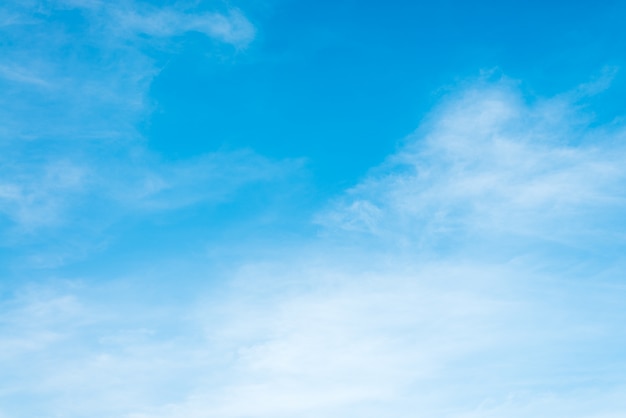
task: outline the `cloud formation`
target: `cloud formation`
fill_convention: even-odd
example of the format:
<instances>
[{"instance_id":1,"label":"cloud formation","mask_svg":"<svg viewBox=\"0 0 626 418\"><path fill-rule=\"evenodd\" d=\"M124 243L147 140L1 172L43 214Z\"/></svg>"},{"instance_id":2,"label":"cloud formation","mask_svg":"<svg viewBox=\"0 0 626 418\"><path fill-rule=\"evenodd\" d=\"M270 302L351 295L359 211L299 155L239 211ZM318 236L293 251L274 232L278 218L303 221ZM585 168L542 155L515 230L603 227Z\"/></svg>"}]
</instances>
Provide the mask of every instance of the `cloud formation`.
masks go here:
<instances>
[{"instance_id":1,"label":"cloud formation","mask_svg":"<svg viewBox=\"0 0 626 418\"><path fill-rule=\"evenodd\" d=\"M231 10L228 14L214 13L195 14L182 12L175 9L163 9L139 11L133 10L119 10L114 13L116 25L121 33L138 34L161 37L168 37L181 35L187 32L197 32L226 43L239 47L244 47L251 42L255 34L255 28L239 10Z\"/></svg>"},{"instance_id":2,"label":"cloud formation","mask_svg":"<svg viewBox=\"0 0 626 418\"><path fill-rule=\"evenodd\" d=\"M151 104L147 96L150 84L159 70L157 62L171 48L167 40L192 31L200 33L219 42L242 48L251 42L255 34L254 27L239 10L231 9L224 13L184 10L168 6L158 7L138 2L64 1L56 2L34 1L8 1L0 9L0 32L6 41L0 48L0 86L3 90L3 96L0 100L0 118L2 125L0 136L3 140L28 140L127 139L136 135L136 124L151 111Z\"/></svg>"},{"instance_id":3,"label":"cloud formation","mask_svg":"<svg viewBox=\"0 0 626 418\"><path fill-rule=\"evenodd\" d=\"M626 404L624 343L623 224L608 222L624 212L623 128L615 126L591 128L573 104L562 98L528 102L509 84L478 84L450 97L394 155L320 215L327 232L296 247L275 244L274 255L261 260L245 257L231 261L226 274L207 264L188 263L186 271L158 260L151 272L139 271L117 280L95 283L88 280L39 284L20 290L3 306L1 364L12 379L0 381L0 395L9 401L24 393L39 399L25 408L31 417L47 413L75 416L146 418L203 417L415 417L546 417L599 418L618 417ZM5 401L0 413L16 417L25 406ZM159 202L159 181L149 202ZM594 251L607 251L600 263ZM184 170L170 169L185 179Z\"/></svg>"},{"instance_id":4,"label":"cloud formation","mask_svg":"<svg viewBox=\"0 0 626 418\"><path fill-rule=\"evenodd\" d=\"M578 246L593 245L595 239L623 242L623 231L610 233L612 221L625 210L626 171L622 162L626 156L626 131L620 126L588 127L590 121L565 96L548 99L538 99L529 104L507 81L494 85L480 85L456 94L431 114L429 118L382 167L375 168L366 180L350 190L326 213L320 216L320 222L334 228L365 233L390 240L416 241L427 247L442 241L468 244L480 237L494 236Z\"/></svg>"},{"instance_id":5,"label":"cloud formation","mask_svg":"<svg viewBox=\"0 0 626 418\"><path fill-rule=\"evenodd\" d=\"M10 1L0 6L0 35L6 40L0 47L0 143L0 244L18 246L52 236L55 241L65 241L70 235L84 235L77 247L87 247L106 226L134 211L167 211L200 203L224 201L243 185L278 178L299 164L295 162L273 162L247 150L219 152L175 162L150 151L148 142L136 128L149 117L155 105L149 97L150 86L174 45L190 32L197 32L213 40L215 49L225 44L240 50L254 39L255 28L239 10L229 8L222 12L180 8L177 4L155 6L144 2L110 1ZM71 249L78 254L84 251Z\"/></svg>"}]
</instances>

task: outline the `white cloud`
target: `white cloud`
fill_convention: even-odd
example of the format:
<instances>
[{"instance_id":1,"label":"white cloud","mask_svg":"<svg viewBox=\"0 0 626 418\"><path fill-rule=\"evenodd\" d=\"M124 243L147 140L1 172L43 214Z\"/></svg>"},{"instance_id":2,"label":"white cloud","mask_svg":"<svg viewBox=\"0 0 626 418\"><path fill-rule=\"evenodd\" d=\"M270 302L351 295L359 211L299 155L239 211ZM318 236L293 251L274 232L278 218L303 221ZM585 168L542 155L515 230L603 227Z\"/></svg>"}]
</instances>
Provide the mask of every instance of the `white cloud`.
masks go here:
<instances>
[{"instance_id":1,"label":"white cloud","mask_svg":"<svg viewBox=\"0 0 626 418\"><path fill-rule=\"evenodd\" d=\"M370 233L393 240L405 240L409 235L412 241L454 241L488 235L526 236L532 239L581 245L581 237L598 234L605 240L608 226L592 215L600 211L609 216L625 209L626 199L622 191L626 185L626 171L623 164L626 153L626 131L622 128L586 128L584 119L564 99L540 100L533 104L526 104L515 90L504 83L499 85L469 89L440 107L418 131L408 139L402 149L388 159L385 165L374 170L366 180L349 191L333 208L320 216L319 221L329 227Z\"/></svg>"},{"instance_id":2,"label":"white cloud","mask_svg":"<svg viewBox=\"0 0 626 418\"><path fill-rule=\"evenodd\" d=\"M118 10L115 14L115 23L121 33L134 33L162 37L169 37L179 35L192 31L198 32L221 41L240 47L244 47L252 41L255 35L255 28L239 10L231 10L228 14L214 13L195 14L187 13L173 9L161 9L142 12L131 10Z\"/></svg>"},{"instance_id":3,"label":"white cloud","mask_svg":"<svg viewBox=\"0 0 626 418\"><path fill-rule=\"evenodd\" d=\"M41 227L62 227L72 223L79 223L81 216L94 217L94 212L78 213L93 199L99 200L101 204L122 208L123 211L162 211L171 210L203 202L217 203L226 200L247 184L278 180L298 170L302 164L297 160L276 162L266 159L251 151L242 150L235 152L218 152L176 162L168 162L149 152L137 153L130 155L118 154L117 161L106 154L100 154L101 160L78 154L74 156L75 161L68 157L58 160L52 157L48 161L22 162L12 165L6 164L0 171L2 178L0 182L0 213L6 214L20 230L33 231Z\"/></svg>"},{"instance_id":4,"label":"white cloud","mask_svg":"<svg viewBox=\"0 0 626 418\"><path fill-rule=\"evenodd\" d=\"M247 258L234 260L227 275L197 264L181 272L180 263L173 267L155 259L151 272L139 271L116 281L38 285L3 308L2 334L6 336L0 367L12 380L0 380L0 396L7 400L37 396L37 403L3 402L0 412L13 417L43 415L146 418L203 417L413 417L417 414L434 418L509 417L540 417L605 418L621 416L626 398L624 344L623 227L624 167L621 129L589 129L562 99L528 105L507 85L478 86L450 99L387 164L375 170L323 215L329 233L298 248L276 245L274 258L256 262ZM139 201L158 204L172 177L185 184L219 155L154 173ZM599 262L592 246L610 250ZM266 170L257 156L237 156L258 161L252 170ZM556 250L541 247L548 238L557 241ZM450 240L457 243L454 252L445 249ZM16 349L31 341L30 351ZM586 250L572 254L570 246ZM75 185L69 178L59 183Z\"/></svg>"},{"instance_id":5,"label":"white cloud","mask_svg":"<svg viewBox=\"0 0 626 418\"><path fill-rule=\"evenodd\" d=\"M88 174L89 169L67 161L60 160L42 164L22 165L17 163L18 169L5 165L2 171L3 179L0 183L0 213L4 213L14 222L27 230L31 230L41 226L58 223L61 214L72 202L76 195L84 192L85 186L85 178Z\"/></svg>"},{"instance_id":6,"label":"white cloud","mask_svg":"<svg viewBox=\"0 0 626 418\"><path fill-rule=\"evenodd\" d=\"M7 65L2 65L4 66L0 66L0 76L8 80L38 86L44 87L48 87L49 85L46 81L29 73L29 70L23 68L15 67L11 67Z\"/></svg>"},{"instance_id":7,"label":"white cloud","mask_svg":"<svg viewBox=\"0 0 626 418\"><path fill-rule=\"evenodd\" d=\"M227 10L223 13L179 8L178 3L157 7L143 2L83 0L48 1L44 0L11 1L0 6L0 36L7 40L0 47L0 163L0 198L1 242L16 244L24 237L39 239L43 229L70 227L82 231L87 241L93 241L89 234L102 228L123 211L168 210L203 202L222 202L243 185L278 178L299 164L291 162L271 162L249 151L215 153L176 163L166 161L150 152L136 127L154 109L149 94L150 84L159 71L155 55L171 53L173 38L192 31L198 32L216 41L242 48L254 39L254 27L238 9ZM64 255L54 255L51 261L41 261L42 266L62 263ZM80 254L84 252L73 247L69 252ZM51 259L36 255L32 260ZM93 224L87 225L84 218L91 218Z\"/></svg>"},{"instance_id":8,"label":"white cloud","mask_svg":"<svg viewBox=\"0 0 626 418\"><path fill-rule=\"evenodd\" d=\"M249 150L209 153L194 158L171 162L147 151L128 153L124 148L110 147L107 152L84 152L68 149L63 157L52 156L10 164L11 156L1 157L0 179L0 218L3 222L0 237L0 244L20 250L21 254L13 259L12 264L21 268L57 268L106 250L111 239L115 239L115 227L131 219L159 216L176 219L177 211L202 205L217 206L241 198L243 191L252 186L257 189L281 185L302 170L302 162L298 160L269 160Z\"/></svg>"},{"instance_id":9,"label":"white cloud","mask_svg":"<svg viewBox=\"0 0 626 418\"><path fill-rule=\"evenodd\" d=\"M522 416L532 411L534 416L545 417L566 413L575 418L598 417L621 410L623 359L602 358L603 346L623 343L618 333L625 316L619 313L621 298L599 284L589 287L567 282L553 283L554 277L536 273L532 265L445 262L416 264L405 258L393 258L394 266L374 260L377 254L360 251L361 266L344 262L340 250L327 249L335 255L316 254L321 266L285 251L285 257L297 260L242 266L226 287L202 285L210 271L198 272L196 289L204 288L199 297L165 295L178 292L175 282L163 289L166 294L147 296L142 288L155 280L171 280L177 272L160 268L161 275L114 283L37 289L5 311L5 345L32 344L3 354L4 370L12 376L11 382L4 381L0 391L7 396L39 394L37 405L4 406L6 413L25 410L32 415L43 411L68 416L186 417L305 417L376 416L413 417L416 410L433 417Z\"/></svg>"},{"instance_id":10,"label":"white cloud","mask_svg":"<svg viewBox=\"0 0 626 418\"><path fill-rule=\"evenodd\" d=\"M0 48L0 86L3 92L0 102L0 138L6 141L43 139L48 140L75 140L79 139L126 140L137 139L136 124L151 111L152 104L147 96L150 84L159 71L154 55L149 55L148 50L166 52L172 49L168 39L194 31L222 43L230 44L240 49L249 44L255 36L255 28L239 10L232 9L223 13L187 10L166 6L159 8L138 2L65 1L61 2L33 1L26 2L9 1L0 12L0 35L7 40ZM67 19L68 11L76 12L73 19Z\"/></svg>"},{"instance_id":11,"label":"white cloud","mask_svg":"<svg viewBox=\"0 0 626 418\"><path fill-rule=\"evenodd\" d=\"M58 2L55 6L42 2L49 11L58 8L78 9L89 13L95 27L106 30L108 36L123 38L133 37L137 35L146 35L156 37L166 37L179 36L194 31L205 35L211 38L239 47L245 47L254 39L256 30L254 26L241 11L233 7L224 12L199 12L186 8L180 7L180 2L170 2L170 5L154 6L148 2L136 1L66 0ZM10 23L15 19L6 18Z\"/></svg>"}]
</instances>

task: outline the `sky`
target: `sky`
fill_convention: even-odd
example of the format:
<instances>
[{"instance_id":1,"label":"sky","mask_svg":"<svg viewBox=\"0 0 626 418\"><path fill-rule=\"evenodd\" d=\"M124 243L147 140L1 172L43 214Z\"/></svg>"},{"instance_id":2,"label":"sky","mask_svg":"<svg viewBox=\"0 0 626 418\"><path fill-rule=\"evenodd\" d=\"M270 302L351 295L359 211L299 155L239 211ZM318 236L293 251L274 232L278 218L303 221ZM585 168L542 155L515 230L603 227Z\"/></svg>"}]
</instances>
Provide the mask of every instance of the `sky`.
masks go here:
<instances>
[{"instance_id":1,"label":"sky","mask_svg":"<svg viewBox=\"0 0 626 418\"><path fill-rule=\"evenodd\" d=\"M0 10L0 418L50 417L55 418L381 418L626 418L626 209L626 3L618 1L528 1L180 0L4 0Z\"/></svg>"}]
</instances>

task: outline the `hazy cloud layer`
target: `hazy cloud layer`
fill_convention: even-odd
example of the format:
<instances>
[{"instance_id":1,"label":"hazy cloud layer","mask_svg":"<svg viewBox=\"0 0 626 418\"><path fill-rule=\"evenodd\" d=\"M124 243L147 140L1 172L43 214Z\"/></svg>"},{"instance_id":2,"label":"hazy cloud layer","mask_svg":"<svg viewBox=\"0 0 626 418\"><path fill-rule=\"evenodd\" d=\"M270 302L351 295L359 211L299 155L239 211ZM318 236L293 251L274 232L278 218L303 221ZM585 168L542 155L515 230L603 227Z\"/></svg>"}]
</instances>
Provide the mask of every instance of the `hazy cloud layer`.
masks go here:
<instances>
[{"instance_id":1,"label":"hazy cloud layer","mask_svg":"<svg viewBox=\"0 0 626 418\"><path fill-rule=\"evenodd\" d=\"M18 417L21 410L36 415L151 418L198 417L455 417L539 417L606 418L619 416L626 404L624 343L623 227L605 221L624 212L623 130L619 127L592 128L565 98L527 102L507 84L477 85L450 97L384 166L377 168L318 217L327 227L323 235L292 249L276 244L275 255L264 260L236 259L224 274L209 265L192 264L185 271L157 260L155 268L98 284L87 280L39 284L21 288L2 307L0 362L9 379L1 380L2 414ZM160 203L157 180L154 195L145 202ZM24 409L20 396L38 399ZM594 250L606 251L600 264ZM177 167L170 171L186 179Z\"/></svg>"}]
</instances>

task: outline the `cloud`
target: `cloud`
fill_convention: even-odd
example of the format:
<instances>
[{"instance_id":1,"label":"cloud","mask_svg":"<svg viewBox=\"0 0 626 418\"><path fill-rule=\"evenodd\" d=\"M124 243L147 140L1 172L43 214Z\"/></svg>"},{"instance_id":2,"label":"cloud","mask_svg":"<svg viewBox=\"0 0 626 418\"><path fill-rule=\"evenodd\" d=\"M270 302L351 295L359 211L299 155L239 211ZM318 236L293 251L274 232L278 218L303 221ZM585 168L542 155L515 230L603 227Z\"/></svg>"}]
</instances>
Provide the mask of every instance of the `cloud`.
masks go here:
<instances>
[{"instance_id":1,"label":"cloud","mask_svg":"<svg viewBox=\"0 0 626 418\"><path fill-rule=\"evenodd\" d=\"M165 61L174 52L173 43L185 41L177 38L193 31L215 40L214 48L225 44L240 49L253 40L255 29L240 10L228 9L222 12L180 8L176 3L159 7L143 2L83 0L46 1L6 1L0 8L0 35L6 40L0 47L0 165L0 244L17 247L55 235L55 240L68 241L70 236L83 235L66 253L83 254L88 242L98 242L95 236L130 213L173 210L201 203L225 201L244 185L278 179L287 171L294 170L300 163L265 159L249 150L213 153L184 161L173 162L153 153L137 128L152 112L154 104L149 96L150 85ZM57 265L66 257L55 255L52 262L36 262L44 266Z\"/></svg>"},{"instance_id":2,"label":"cloud","mask_svg":"<svg viewBox=\"0 0 626 418\"><path fill-rule=\"evenodd\" d=\"M68 149L60 156L55 153L48 156L33 158L28 152L32 147L25 147L17 161L9 154L0 158L0 217L2 221L0 244L18 251L11 264L23 268L57 268L107 249L111 239L115 239L115 228L122 223L156 216L176 222L178 214L186 209L199 207L204 210L241 199L245 191L253 187L257 190L281 187L304 170L301 160L269 160L250 150L213 152L185 160L169 161L149 151L136 149L130 153L126 147L110 146L103 147Z\"/></svg>"},{"instance_id":3,"label":"cloud","mask_svg":"<svg viewBox=\"0 0 626 418\"><path fill-rule=\"evenodd\" d=\"M626 155L625 131L622 126L587 128L588 121L562 98L539 99L528 105L514 88L503 82L496 85L474 87L457 94L432 113L424 125L406 140L406 144L381 167L375 169L368 178L350 190L318 219L331 230L336 228L370 234L389 240L408 240L412 243L419 242L428 247L438 242L472 245L479 238L493 236L512 239L526 238L538 242L552 242L574 246L594 245L596 239L623 243L623 230L617 231L610 225L625 208L626 171L622 163Z\"/></svg>"},{"instance_id":4,"label":"cloud","mask_svg":"<svg viewBox=\"0 0 626 418\"><path fill-rule=\"evenodd\" d=\"M39 226L53 224L59 221L59 217L66 206L71 204L72 199L76 194L84 192L86 175L89 169L69 162L70 161L52 161L46 164L19 165L17 170L7 164L3 170L3 179L0 183L0 210L17 224L27 229L37 228Z\"/></svg>"},{"instance_id":5,"label":"cloud","mask_svg":"<svg viewBox=\"0 0 626 418\"><path fill-rule=\"evenodd\" d=\"M623 130L619 127L589 127L588 120L563 98L528 102L510 84L478 84L448 98L389 160L319 215L326 232L297 246L276 244L263 260L248 256L230 261L226 269L183 258L173 265L155 259L150 271L139 269L117 279L37 283L15 294L3 306L1 367L11 379L0 379L1 413L11 416L49 415L144 418L203 417L415 417L542 417L605 418L619 416L624 407L625 394L623 248ZM223 156L212 156L159 172L137 205L167 203L165 172L183 183L194 177ZM38 402L17 402L25 397Z\"/></svg>"},{"instance_id":6,"label":"cloud","mask_svg":"<svg viewBox=\"0 0 626 418\"><path fill-rule=\"evenodd\" d=\"M244 47L252 41L255 35L255 28L239 10L232 10L227 14L216 13L194 14L181 12L174 9L162 9L139 13L134 10L117 10L115 22L118 26L118 30L124 33L129 33L143 34L151 36L166 37L181 35L187 32L197 32L224 42L240 47Z\"/></svg>"},{"instance_id":7,"label":"cloud","mask_svg":"<svg viewBox=\"0 0 626 418\"><path fill-rule=\"evenodd\" d=\"M75 140L79 139L126 140L137 137L136 124L153 109L148 94L150 83L158 73L160 64L172 49L170 39L191 32L198 32L220 43L226 43L241 49L254 40L255 28L239 10L232 9L223 13L182 10L167 6L159 8L140 2L63 1L59 2L35 1L24 2L10 1L0 11L0 33L6 41L0 48L0 87L4 91L0 103L1 137L3 141L28 140Z\"/></svg>"},{"instance_id":8,"label":"cloud","mask_svg":"<svg viewBox=\"0 0 626 418\"><path fill-rule=\"evenodd\" d=\"M278 180L299 169L302 164L297 160L271 161L249 150L230 152L217 152L182 161L169 162L150 152L137 153L133 155L123 154L124 149L109 149L107 154L101 152L98 156L101 160L91 157L95 152L69 154L60 159L53 156L44 160L29 161L24 160L12 165L8 163L3 166L0 184L0 212L4 214L23 230L35 230L41 227L56 227L78 222L80 216L75 210L82 210L87 202L92 200L128 211L163 211L172 210L202 202L219 202L227 199L245 184ZM93 210L88 210L89 218L94 215ZM117 161L112 155L118 155Z\"/></svg>"},{"instance_id":9,"label":"cloud","mask_svg":"<svg viewBox=\"0 0 626 418\"><path fill-rule=\"evenodd\" d=\"M415 265L396 257L397 268L370 261L376 254L361 253L361 268L341 261L341 254L322 257L323 266L301 261L243 265L226 286L203 290L200 297L165 295L179 293L173 283L163 294L145 296L150 282L171 280L176 271L170 270L132 282L65 286L54 285L55 293L39 286L28 299L17 300L14 314L5 308L5 372L13 376L0 390L9 395L40 393L39 403L30 406L28 412L48 411L74 416L203 417L345 416L346 412L365 417L387 413L400 417L412 417L416 409L434 417L524 416L524 411L533 411L540 417L569 412L575 417L593 417L619 410L624 389L619 386L624 361L607 356L606 346L620 347L619 329L625 318L619 312L621 298L599 284L586 290L570 283L549 284L552 279L532 272L532 265L461 263ZM199 272L196 293L211 272ZM25 406L4 404L9 415ZM33 322L33 314L49 319ZM21 318L20 324L11 324L12 318ZM28 357L30 368L21 367ZM71 389L72 398L62 395ZM583 298L578 292L588 290Z\"/></svg>"}]
</instances>

